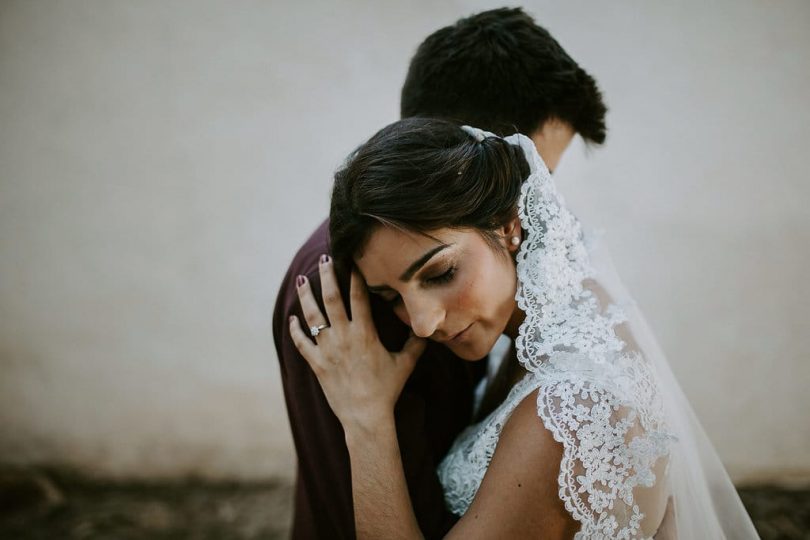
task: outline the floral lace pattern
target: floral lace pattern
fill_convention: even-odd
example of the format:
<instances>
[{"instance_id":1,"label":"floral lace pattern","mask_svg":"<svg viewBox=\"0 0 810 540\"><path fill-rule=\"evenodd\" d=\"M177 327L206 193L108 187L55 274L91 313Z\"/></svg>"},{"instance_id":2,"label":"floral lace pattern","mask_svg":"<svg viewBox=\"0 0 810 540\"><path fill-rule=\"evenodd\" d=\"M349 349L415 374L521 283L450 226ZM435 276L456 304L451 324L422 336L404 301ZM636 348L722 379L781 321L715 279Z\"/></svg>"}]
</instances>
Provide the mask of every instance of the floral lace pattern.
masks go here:
<instances>
[{"instance_id":1,"label":"floral lace pattern","mask_svg":"<svg viewBox=\"0 0 810 540\"><path fill-rule=\"evenodd\" d=\"M635 499L634 489L638 487L652 487L657 479L653 469L659 459L668 455L672 436L666 430L663 420L663 406L648 364L639 353L617 355L612 361L597 363L581 355L556 352L549 361L555 368L544 373L537 397L538 413L544 425L564 447L558 480L559 494L567 509L583 526L576 538L614 538L627 539L639 537L641 520L645 517Z\"/></svg>"},{"instance_id":2,"label":"floral lace pattern","mask_svg":"<svg viewBox=\"0 0 810 540\"><path fill-rule=\"evenodd\" d=\"M666 479L657 478L653 469L660 459L668 455L674 437L667 431L662 403L653 370L640 351L631 350L617 335L614 327L626 320L619 306L611 305L601 310L595 295L582 283L594 277L580 224L573 214L567 209L532 141L523 135L513 135L505 140L522 148L530 167L530 177L523 183L518 210L526 235L517 256L518 289L515 300L526 315L516 340L517 358L530 374L514 387L505 401L483 421L466 429L458 438L438 469L449 509L461 516L473 501L496 448L501 431L518 404L536 389L538 414L544 426L564 448L558 480L559 495L567 510L582 526L575 538L626 539L643 537L641 523L645 515L636 498L636 488L653 486Z\"/></svg>"},{"instance_id":3,"label":"floral lace pattern","mask_svg":"<svg viewBox=\"0 0 810 540\"><path fill-rule=\"evenodd\" d=\"M524 379L512 388L506 400L484 420L469 427L460 434L438 468L439 479L443 486L447 508L458 516L464 514L472 502L476 494L493 455L502 429L515 408L536 386L537 381L528 375Z\"/></svg>"}]
</instances>

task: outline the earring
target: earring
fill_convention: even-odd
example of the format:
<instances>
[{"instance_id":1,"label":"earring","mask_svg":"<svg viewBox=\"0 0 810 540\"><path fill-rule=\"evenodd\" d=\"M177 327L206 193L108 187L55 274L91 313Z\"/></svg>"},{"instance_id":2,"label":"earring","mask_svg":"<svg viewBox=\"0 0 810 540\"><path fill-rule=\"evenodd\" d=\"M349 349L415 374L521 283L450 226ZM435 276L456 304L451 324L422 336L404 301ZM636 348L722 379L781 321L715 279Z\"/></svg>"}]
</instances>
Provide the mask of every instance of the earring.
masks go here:
<instances>
[{"instance_id":1,"label":"earring","mask_svg":"<svg viewBox=\"0 0 810 540\"><path fill-rule=\"evenodd\" d=\"M514 247L515 246L519 245L520 241L520 238L517 236L513 236L511 239L511 243Z\"/></svg>"}]
</instances>

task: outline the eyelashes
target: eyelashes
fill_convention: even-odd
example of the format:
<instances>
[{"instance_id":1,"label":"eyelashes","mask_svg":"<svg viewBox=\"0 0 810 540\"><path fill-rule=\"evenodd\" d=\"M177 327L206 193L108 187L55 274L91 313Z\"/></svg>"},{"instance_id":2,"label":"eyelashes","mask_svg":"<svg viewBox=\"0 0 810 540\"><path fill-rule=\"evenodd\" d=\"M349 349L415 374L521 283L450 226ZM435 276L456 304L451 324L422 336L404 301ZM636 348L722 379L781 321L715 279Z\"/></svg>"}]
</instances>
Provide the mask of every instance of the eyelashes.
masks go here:
<instances>
[{"instance_id":1,"label":"eyelashes","mask_svg":"<svg viewBox=\"0 0 810 540\"><path fill-rule=\"evenodd\" d=\"M456 265L451 265L445 272L438 276L432 277L425 280L429 286L436 285L442 285L451 282L455 276L457 269ZM382 298L385 302L395 305L401 303L401 296L397 293L395 296L388 298Z\"/></svg>"},{"instance_id":2,"label":"eyelashes","mask_svg":"<svg viewBox=\"0 0 810 540\"><path fill-rule=\"evenodd\" d=\"M446 283L452 280L455 274L456 270L456 266L451 266L447 271L440 275L426 280L430 283L434 283L439 284Z\"/></svg>"}]
</instances>

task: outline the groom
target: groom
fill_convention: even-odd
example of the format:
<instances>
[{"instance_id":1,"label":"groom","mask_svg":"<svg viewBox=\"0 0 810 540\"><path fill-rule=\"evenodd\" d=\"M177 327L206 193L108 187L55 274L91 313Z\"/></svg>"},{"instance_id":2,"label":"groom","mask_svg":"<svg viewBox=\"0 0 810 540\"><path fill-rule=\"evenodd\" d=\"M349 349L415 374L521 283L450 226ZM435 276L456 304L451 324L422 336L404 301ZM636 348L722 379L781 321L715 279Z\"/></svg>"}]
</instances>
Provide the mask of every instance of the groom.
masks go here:
<instances>
[{"instance_id":1,"label":"groom","mask_svg":"<svg viewBox=\"0 0 810 540\"><path fill-rule=\"evenodd\" d=\"M401 117L426 116L451 119L503 135L520 132L530 136L552 172L576 133L589 143L601 144L605 138L605 106L594 79L575 63L545 29L520 9L503 8L479 13L432 33L419 47L410 65L401 96ZM290 265L279 292L273 318L273 332L298 462L292 538L342 539L355 537L349 459L340 423L332 413L317 380L293 344L287 329L287 319L293 313L303 320L295 288L296 275L306 275L320 300L318 257L328 251L328 221L323 222L301 248ZM475 387L486 371L486 362L465 362L435 342L430 343L403 391L395 410L398 437L409 491L419 525L428 539L444 535L458 518L445 510L442 489L434 470L458 433L471 422ZM382 341L390 350L400 349L409 329L393 315L389 307L372 295L372 313ZM343 298L347 298L348 278L343 276Z\"/></svg>"}]
</instances>

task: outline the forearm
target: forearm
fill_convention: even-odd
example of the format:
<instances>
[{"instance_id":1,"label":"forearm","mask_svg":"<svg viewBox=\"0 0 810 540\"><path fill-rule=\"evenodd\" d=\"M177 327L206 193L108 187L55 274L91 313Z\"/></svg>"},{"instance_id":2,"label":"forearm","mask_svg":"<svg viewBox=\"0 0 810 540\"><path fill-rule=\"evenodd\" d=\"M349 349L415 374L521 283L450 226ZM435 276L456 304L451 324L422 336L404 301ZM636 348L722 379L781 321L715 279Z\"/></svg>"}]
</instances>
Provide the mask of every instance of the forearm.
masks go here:
<instances>
[{"instance_id":1,"label":"forearm","mask_svg":"<svg viewBox=\"0 0 810 540\"><path fill-rule=\"evenodd\" d=\"M405 478L394 421L392 415L371 427L346 429L346 441L350 457L353 502L357 538L362 540L382 538L401 539L419 539L423 538L415 517Z\"/></svg>"}]
</instances>

